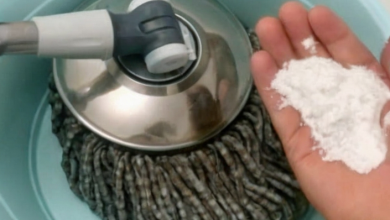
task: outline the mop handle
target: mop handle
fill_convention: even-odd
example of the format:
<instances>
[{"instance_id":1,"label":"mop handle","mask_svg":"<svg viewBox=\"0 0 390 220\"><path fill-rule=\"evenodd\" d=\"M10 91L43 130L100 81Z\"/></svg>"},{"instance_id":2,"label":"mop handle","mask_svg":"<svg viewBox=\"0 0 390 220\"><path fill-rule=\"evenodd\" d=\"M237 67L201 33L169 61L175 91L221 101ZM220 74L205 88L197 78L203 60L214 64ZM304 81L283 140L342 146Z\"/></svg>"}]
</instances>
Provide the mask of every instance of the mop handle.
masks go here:
<instances>
[{"instance_id":1,"label":"mop handle","mask_svg":"<svg viewBox=\"0 0 390 220\"><path fill-rule=\"evenodd\" d=\"M76 12L55 15L36 17L30 21L0 24L0 55L7 54L35 54L41 57L76 59L99 59L106 60L113 57L139 54L143 56L148 70L152 73L162 73L171 71L186 65L189 59L189 51L182 33L182 29L172 7L169 2L158 0L144 2L125 14L115 14L105 10L99 10Z\"/></svg>"},{"instance_id":2,"label":"mop handle","mask_svg":"<svg viewBox=\"0 0 390 220\"><path fill-rule=\"evenodd\" d=\"M34 22L28 21L23 22L5 23L0 23L0 55L15 54L36 54L38 50L38 46L39 38L38 30Z\"/></svg>"}]
</instances>

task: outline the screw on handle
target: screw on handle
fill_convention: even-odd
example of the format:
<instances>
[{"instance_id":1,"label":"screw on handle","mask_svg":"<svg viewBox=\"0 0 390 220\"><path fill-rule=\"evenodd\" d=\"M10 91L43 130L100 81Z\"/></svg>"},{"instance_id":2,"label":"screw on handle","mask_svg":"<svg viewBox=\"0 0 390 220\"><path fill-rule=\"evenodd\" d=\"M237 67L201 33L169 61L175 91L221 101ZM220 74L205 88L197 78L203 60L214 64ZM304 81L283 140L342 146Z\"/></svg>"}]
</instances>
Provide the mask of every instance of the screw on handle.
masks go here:
<instances>
[{"instance_id":1,"label":"screw on handle","mask_svg":"<svg viewBox=\"0 0 390 220\"><path fill-rule=\"evenodd\" d=\"M126 14L110 14L114 29L114 56L125 56L129 54L139 54L143 55L147 68L150 73L166 73L182 67L186 65L189 59L189 51L185 42L180 24L170 3L166 1L158 0L143 0L139 1L133 1L130 7L130 13Z\"/></svg>"},{"instance_id":2,"label":"screw on handle","mask_svg":"<svg viewBox=\"0 0 390 220\"><path fill-rule=\"evenodd\" d=\"M150 1L141 5L134 9L130 13L124 14L116 14L110 13L114 28L115 45L114 46L114 56L122 56L132 54L142 54L145 56L157 48L173 43L184 44L184 40L181 31L180 26L172 7L170 4L164 1Z\"/></svg>"}]
</instances>

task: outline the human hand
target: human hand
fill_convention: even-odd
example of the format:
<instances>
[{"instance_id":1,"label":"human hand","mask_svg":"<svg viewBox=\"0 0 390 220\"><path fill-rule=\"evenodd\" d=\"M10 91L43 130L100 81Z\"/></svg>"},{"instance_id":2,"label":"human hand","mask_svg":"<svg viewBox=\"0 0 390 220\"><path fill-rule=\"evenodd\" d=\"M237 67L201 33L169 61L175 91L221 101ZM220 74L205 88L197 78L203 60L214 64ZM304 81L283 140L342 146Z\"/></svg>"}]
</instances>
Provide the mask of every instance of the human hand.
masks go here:
<instances>
[{"instance_id":1,"label":"human hand","mask_svg":"<svg viewBox=\"0 0 390 220\"><path fill-rule=\"evenodd\" d=\"M301 118L298 112L291 107L286 107L279 111L280 96L274 91L269 89L271 82L283 63L293 59L300 59L311 56L310 51L306 51L301 42L309 36L314 36L318 43L316 47L318 56L332 58L339 63L347 65L364 65L378 74L390 88L390 45L385 46L380 64L370 52L341 19L328 8L321 6L316 7L308 11L298 2L288 2L280 8L279 18L266 17L260 20L256 28L256 32L258 36L263 50L253 55L252 64L252 70L256 85L270 115L274 126L282 142L290 164L306 196L314 207L328 219L333 220L373 220L390 219L389 209L390 205L390 157L388 157L382 165L367 175L362 175L352 171L340 162L324 162L317 151L312 150L314 142L311 138L311 130L306 126L300 126ZM382 112L387 112L390 108L388 103Z\"/></svg>"}]
</instances>

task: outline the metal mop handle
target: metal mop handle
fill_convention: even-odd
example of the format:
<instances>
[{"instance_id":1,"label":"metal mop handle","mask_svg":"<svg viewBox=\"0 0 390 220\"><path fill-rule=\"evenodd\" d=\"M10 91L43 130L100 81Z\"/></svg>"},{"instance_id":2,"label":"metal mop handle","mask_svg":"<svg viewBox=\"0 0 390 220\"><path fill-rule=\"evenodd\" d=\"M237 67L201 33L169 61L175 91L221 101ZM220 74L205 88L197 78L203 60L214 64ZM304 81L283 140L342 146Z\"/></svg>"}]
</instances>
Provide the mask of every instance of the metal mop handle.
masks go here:
<instances>
[{"instance_id":1,"label":"metal mop handle","mask_svg":"<svg viewBox=\"0 0 390 220\"><path fill-rule=\"evenodd\" d=\"M113 57L139 54L143 56L149 72L154 73L165 73L185 66L190 58L190 51L183 36L183 31L169 2L162 0L134 0L129 13L123 14L114 14L106 10L101 10L77 12L33 18L32 21L0 24L0 55L7 54L37 54L38 56L59 58L78 59L109 59Z\"/></svg>"},{"instance_id":2,"label":"metal mop handle","mask_svg":"<svg viewBox=\"0 0 390 220\"><path fill-rule=\"evenodd\" d=\"M0 55L15 54L37 54L38 50L39 35L37 27L34 22L26 21L27 22L4 23L0 23Z\"/></svg>"}]
</instances>

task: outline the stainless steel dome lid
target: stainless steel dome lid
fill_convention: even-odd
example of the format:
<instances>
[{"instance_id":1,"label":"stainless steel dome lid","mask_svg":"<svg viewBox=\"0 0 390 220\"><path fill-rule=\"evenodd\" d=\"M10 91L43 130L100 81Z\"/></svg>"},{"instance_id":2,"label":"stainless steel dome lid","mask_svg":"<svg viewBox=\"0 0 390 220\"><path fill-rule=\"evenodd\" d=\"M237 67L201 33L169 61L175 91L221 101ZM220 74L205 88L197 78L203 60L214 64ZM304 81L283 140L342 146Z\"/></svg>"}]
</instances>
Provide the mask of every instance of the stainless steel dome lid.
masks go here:
<instances>
[{"instance_id":1,"label":"stainless steel dome lid","mask_svg":"<svg viewBox=\"0 0 390 220\"><path fill-rule=\"evenodd\" d=\"M218 2L209 0L170 0L179 21L189 29L195 41L197 60L188 63L187 67L168 73L159 75L148 73L142 60L138 57L133 56L112 58L108 60L62 59L54 59L54 75L57 88L63 100L72 113L88 128L102 137L119 145L133 149L151 151L161 151L172 150L194 145L204 142L222 130L238 115L247 100L252 84L250 69L251 46L246 31L234 15ZM81 6L77 11L107 9L115 13L125 13L132 0L122 0L112 1L102 0Z\"/></svg>"}]
</instances>

